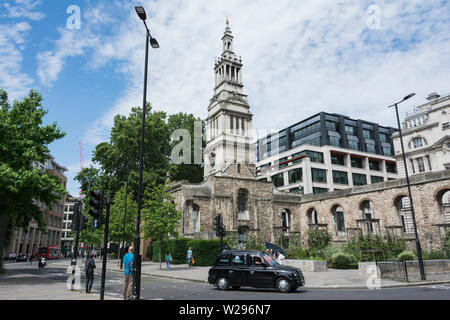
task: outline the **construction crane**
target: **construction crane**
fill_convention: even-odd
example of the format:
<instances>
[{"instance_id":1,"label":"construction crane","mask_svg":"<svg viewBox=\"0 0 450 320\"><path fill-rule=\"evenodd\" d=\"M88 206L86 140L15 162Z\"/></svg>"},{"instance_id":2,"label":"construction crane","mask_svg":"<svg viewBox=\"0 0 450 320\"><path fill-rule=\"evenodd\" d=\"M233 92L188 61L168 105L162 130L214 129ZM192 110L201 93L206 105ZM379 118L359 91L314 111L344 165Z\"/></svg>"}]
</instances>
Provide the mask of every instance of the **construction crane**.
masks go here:
<instances>
[{"instance_id":1,"label":"construction crane","mask_svg":"<svg viewBox=\"0 0 450 320\"><path fill-rule=\"evenodd\" d=\"M83 160L82 147L82 143L80 140L78 144L79 144L80 160L80 170L83 170ZM79 195L81 199L83 199L85 195L83 194L81 190L80 191Z\"/></svg>"}]
</instances>

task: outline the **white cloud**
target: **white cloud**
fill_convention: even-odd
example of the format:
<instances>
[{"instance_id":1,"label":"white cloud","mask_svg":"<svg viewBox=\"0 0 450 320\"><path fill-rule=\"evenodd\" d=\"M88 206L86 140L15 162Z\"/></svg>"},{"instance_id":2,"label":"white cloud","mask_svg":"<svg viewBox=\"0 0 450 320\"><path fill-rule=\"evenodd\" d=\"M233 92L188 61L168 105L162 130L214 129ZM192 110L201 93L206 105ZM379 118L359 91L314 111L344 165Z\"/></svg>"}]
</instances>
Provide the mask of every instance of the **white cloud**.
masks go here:
<instances>
[{"instance_id":1,"label":"white cloud","mask_svg":"<svg viewBox=\"0 0 450 320\"><path fill-rule=\"evenodd\" d=\"M24 18L32 20L41 20L45 18L45 14L39 11L38 12L36 7L41 6L42 2L41 0L32 1L34 0L15 0L15 4L8 3L4 3L3 6L8 13L4 16L8 18Z\"/></svg>"},{"instance_id":2,"label":"white cloud","mask_svg":"<svg viewBox=\"0 0 450 320\"><path fill-rule=\"evenodd\" d=\"M417 95L411 103L421 104L429 92L448 93L450 57L449 24L443 12L449 12L449 4L441 1L379 1L375 3L380 9L380 29L369 29L367 25L369 1L272 1L266 0L244 1L148 1L141 1L147 11L149 26L152 34L160 43L160 49L150 51L148 98L156 109L161 109L169 113L190 112L203 118L207 116L207 106L213 92L213 59L221 54L221 39L224 29L225 16L229 16L232 31L235 38L234 51L243 58L244 68L243 72L244 92L248 94L255 128L285 127L321 111L335 112L388 125L395 126L395 116L385 107L413 90ZM129 84L118 96L115 104L91 125L84 138L85 143L97 143L108 138L115 113L127 114L132 107L142 104L142 95L144 52L144 28L132 5L116 2L120 7L120 20L104 15L101 5L84 11L94 19L86 19L83 33L78 33L77 45L69 31L62 31L55 51L41 53L39 57L42 64L40 76L42 81L55 81L67 57L89 53L90 67L99 68L111 63L119 73L126 76ZM91 28L102 24L112 24L111 30L102 36L102 46L96 41L97 34ZM402 108L409 109L410 105L405 104Z\"/></svg>"},{"instance_id":3,"label":"white cloud","mask_svg":"<svg viewBox=\"0 0 450 320\"><path fill-rule=\"evenodd\" d=\"M0 88L4 88L8 93L10 100L18 99L27 93L34 81L26 74L21 71L23 59L22 50L25 42L25 38L32 27L26 22L20 22L20 23L0 25Z\"/></svg>"}]
</instances>

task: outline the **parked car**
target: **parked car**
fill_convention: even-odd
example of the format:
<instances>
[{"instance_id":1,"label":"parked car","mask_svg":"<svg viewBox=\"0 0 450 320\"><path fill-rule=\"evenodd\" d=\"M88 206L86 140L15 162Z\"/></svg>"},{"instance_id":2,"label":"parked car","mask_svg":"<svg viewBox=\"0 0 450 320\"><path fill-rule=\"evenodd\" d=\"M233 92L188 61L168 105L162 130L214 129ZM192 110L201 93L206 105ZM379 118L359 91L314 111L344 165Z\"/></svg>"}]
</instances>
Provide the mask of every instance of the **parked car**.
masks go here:
<instances>
[{"instance_id":1,"label":"parked car","mask_svg":"<svg viewBox=\"0 0 450 320\"><path fill-rule=\"evenodd\" d=\"M15 261L17 257L16 253L10 253L6 259L5 260L11 261Z\"/></svg>"},{"instance_id":2,"label":"parked car","mask_svg":"<svg viewBox=\"0 0 450 320\"><path fill-rule=\"evenodd\" d=\"M16 262L26 262L28 259L28 255L26 254L19 254L16 259Z\"/></svg>"},{"instance_id":3,"label":"parked car","mask_svg":"<svg viewBox=\"0 0 450 320\"><path fill-rule=\"evenodd\" d=\"M210 268L208 276L208 282L221 290L227 290L230 286L234 289L238 289L242 286L261 288L275 288L280 292L284 293L294 291L300 286L304 286L305 282L303 274L301 270L297 268L278 264L275 260L266 253L261 251L241 250L226 250L219 254L214 265Z\"/></svg>"}]
</instances>

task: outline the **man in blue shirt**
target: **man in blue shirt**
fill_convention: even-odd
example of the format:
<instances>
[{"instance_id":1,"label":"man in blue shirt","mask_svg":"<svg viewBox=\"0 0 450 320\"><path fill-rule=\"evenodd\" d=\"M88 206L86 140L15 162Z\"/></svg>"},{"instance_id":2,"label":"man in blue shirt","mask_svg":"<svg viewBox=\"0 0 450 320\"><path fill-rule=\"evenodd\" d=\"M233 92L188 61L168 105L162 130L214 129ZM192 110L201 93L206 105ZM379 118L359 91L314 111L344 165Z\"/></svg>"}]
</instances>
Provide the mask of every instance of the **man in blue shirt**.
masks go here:
<instances>
[{"instance_id":1,"label":"man in blue shirt","mask_svg":"<svg viewBox=\"0 0 450 320\"><path fill-rule=\"evenodd\" d=\"M192 262L192 255L193 253L191 248L190 246L187 252L188 267L189 269Z\"/></svg>"},{"instance_id":2,"label":"man in blue shirt","mask_svg":"<svg viewBox=\"0 0 450 320\"><path fill-rule=\"evenodd\" d=\"M124 271L124 281L123 294L124 300L128 300L131 298L133 282L133 270L134 256L133 251L134 251L132 246L130 246L128 252L124 257L123 259Z\"/></svg>"}]
</instances>

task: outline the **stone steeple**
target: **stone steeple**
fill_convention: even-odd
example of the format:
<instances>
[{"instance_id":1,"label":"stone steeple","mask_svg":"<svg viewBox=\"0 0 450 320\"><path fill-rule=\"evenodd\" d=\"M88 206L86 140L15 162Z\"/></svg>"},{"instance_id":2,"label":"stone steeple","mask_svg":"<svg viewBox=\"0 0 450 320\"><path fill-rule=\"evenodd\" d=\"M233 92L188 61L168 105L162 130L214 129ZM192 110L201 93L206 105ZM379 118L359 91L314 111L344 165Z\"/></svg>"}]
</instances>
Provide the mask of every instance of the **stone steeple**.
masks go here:
<instances>
[{"instance_id":1,"label":"stone steeple","mask_svg":"<svg viewBox=\"0 0 450 320\"><path fill-rule=\"evenodd\" d=\"M228 17L227 19L224 33L222 37L223 46L223 50L219 59L215 61L214 68L215 81L214 90L214 94L208 106L208 116L206 120L207 127L206 138L206 147L204 153L204 174L205 178L211 175L222 175L227 168L232 164L244 164L254 169L255 161L255 148L251 143L252 115L247 99L247 95L243 94L242 71L243 66L241 58L236 56L233 47L233 36L230 27Z\"/></svg>"}]
</instances>

